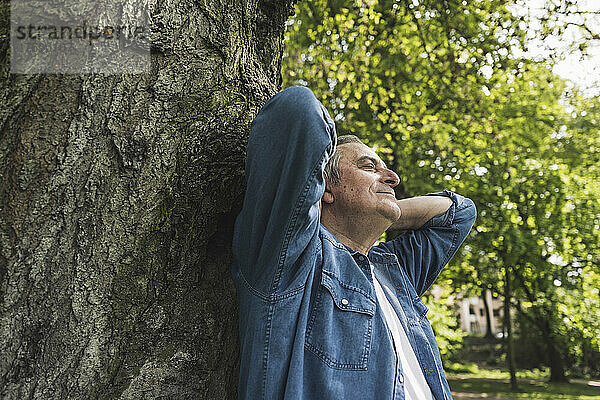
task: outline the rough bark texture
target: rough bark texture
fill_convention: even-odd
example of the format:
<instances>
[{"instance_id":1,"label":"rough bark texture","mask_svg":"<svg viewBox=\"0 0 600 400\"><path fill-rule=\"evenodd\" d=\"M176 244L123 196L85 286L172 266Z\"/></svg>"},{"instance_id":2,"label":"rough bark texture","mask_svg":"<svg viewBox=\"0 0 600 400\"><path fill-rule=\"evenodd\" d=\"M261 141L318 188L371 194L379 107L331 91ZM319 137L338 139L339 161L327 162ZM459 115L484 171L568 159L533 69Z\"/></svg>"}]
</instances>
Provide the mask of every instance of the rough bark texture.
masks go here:
<instances>
[{"instance_id":1,"label":"rough bark texture","mask_svg":"<svg viewBox=\"0 0 600 400\"><path fill-rule=\"evenodd\" d=\"M140 75L9 75L8 1L0 1L1 28L0 115L0 389L1 399L188 399L236 399L237 367L237 306L230 274L232 222L242 200L244 151L251 120L265 100L279 89L283 27L292 10L290 1L159 1L153 5L152 72Z\"/></svg>"}]
</instances>

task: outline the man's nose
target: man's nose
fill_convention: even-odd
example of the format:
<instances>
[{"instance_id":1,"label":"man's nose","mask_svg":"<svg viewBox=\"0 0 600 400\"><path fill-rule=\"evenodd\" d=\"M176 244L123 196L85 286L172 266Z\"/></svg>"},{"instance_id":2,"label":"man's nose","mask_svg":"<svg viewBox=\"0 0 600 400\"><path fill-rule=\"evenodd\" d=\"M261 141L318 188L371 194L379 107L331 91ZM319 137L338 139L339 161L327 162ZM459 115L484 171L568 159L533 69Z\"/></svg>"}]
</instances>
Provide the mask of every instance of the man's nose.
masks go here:
<instances>
[{"instance_id":1,"label":"man's nose","mask_svg":"<svg viewBox=\"0 0 600 400\"><path fill-rule=\"evenodd\" d=\"M382 177L383 181L387 184L391 186L392 188L398 185L399 183L399 178L397 174L393 171L389 169L386 168L383 172Z\"/></svg>"}]
</instances>

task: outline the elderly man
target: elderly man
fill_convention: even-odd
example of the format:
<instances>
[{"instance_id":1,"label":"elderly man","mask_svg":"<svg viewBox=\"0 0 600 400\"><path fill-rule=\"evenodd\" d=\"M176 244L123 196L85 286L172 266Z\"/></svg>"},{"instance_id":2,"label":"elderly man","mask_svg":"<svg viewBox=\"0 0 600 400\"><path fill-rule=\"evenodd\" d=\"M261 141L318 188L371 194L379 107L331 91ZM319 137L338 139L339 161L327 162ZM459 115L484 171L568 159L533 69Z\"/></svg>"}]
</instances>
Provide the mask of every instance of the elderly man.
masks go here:
<instances>
[{"instance_id":1,"label":"elderly man","mask_svg":"<svg viewBox=\"0 0 600 400\"><path fill-rule=\"evenodd\" d=\"M398 176L385 165L375 152L353 136L336 137L334 123L325 109L308 88L293 87L279 93L266 102L253 122L247 150L246 172L247 188L243 208L236 221L233 246L233 274L238 294L241 361L238 391L240 399L386 399L452 399L433 332L426 316L428 309L419 297L428 289L464 240L475 221L476 212L473 201L448 191L397 201L393 189L399 182ZM397 239L374 245L389 227L408 230Z\"/></svg>"}]
</instances>

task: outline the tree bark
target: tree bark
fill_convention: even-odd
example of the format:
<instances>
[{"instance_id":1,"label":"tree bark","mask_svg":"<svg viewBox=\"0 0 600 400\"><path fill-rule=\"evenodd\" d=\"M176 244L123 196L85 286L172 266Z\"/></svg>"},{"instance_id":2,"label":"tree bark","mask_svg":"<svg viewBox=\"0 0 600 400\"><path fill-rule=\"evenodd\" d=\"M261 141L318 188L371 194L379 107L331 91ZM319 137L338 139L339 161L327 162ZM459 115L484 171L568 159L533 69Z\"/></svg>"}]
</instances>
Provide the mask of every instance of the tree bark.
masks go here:
<instances>
[{"instance_id":1,"label":"tree bark","mask_svg":"<svg viewBox=\"0 0 600 400\"><path fill-rule=\"evenodd\" d=\"M548 351L548 358L550 366L550 382L568 382L566 375L565 363L561 354L561 349L559 340L554 333L551 325L550 318L546 317L542 323L543 324L542 333L545 340ZM549 315L551 311L547 311L545 315Z\"/></svg>"},{"instance_id":2,"label":"tree bark","mask_svg":"<svg viewBox=\"0 0 600 400\"><path fill-rule=\"evenodd\" d=\"M507 265L505 268L505 282L504 305L504 321L506 329L506 335L505 339L506 345L506 351L507 365L509 370L511 390L515 391L518 390L518 384L516 376L516 372L514 350L512 332L512 320L510 310L510 299L512 295L511 290L511 268Z\"/></svg>"},{"instance_id":3,"label":"tree bark","mask_svg":"<svg viewBox=\"0 0 600 400\"><path fill-rule=\"evenodd\" d=\"M0 399L130 399L153 398L186 399L236 399L238 358L237 307L230 273L232 224L242 200L244 187L243 166L249 125L261 104L279 89L284 25L291 11L292 0L251 2L243 1L157 2L152 10L153 24L151 73L132 75L9 75L9 1L1 0L0 135Z\"/></svg>"},{"instance_id":4,"label":"tree bark","mask_svg":"<svg viewBox=\"0 0 600 400\"><path fill-rule=\"evenodd\" d=\"M483 289L481 296L484 305L486 322L486 332L484 336L485 338L489 339L493 339L494 337L491 327L491 320L490 305L488 304L487 295L487 289Z\"/></svg>"},{"instance_id":5,"label":"tree bark","mask_svg":"<svg viewBox=\"0 0 600 400\"><path fill-rule=\"evenodd\" d=\"M558 347L555 344L553 339L548 345L550 352L549 356L550 366L550 382L567 382L569 381L566 376L565 366Z\"/></svg>"}]
</instances>

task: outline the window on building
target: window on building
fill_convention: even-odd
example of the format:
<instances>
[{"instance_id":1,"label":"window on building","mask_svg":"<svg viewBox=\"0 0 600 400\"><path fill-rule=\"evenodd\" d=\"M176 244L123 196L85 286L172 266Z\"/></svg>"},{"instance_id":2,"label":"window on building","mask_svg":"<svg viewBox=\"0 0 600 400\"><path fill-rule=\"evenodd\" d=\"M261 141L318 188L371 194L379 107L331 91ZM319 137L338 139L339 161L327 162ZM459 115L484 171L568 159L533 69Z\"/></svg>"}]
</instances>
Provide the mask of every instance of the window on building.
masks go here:
<instances>
[{"instance_id":1,"label":"window on building","mask_svg":"<svg viewBox=\"0 0 600 400\"><path fill-rule=\"evenodd\" d=\"M500 309L494 309L493 312L493 316L495 317L499 317L500 315Z\"/></svg>"}]
</instances>

